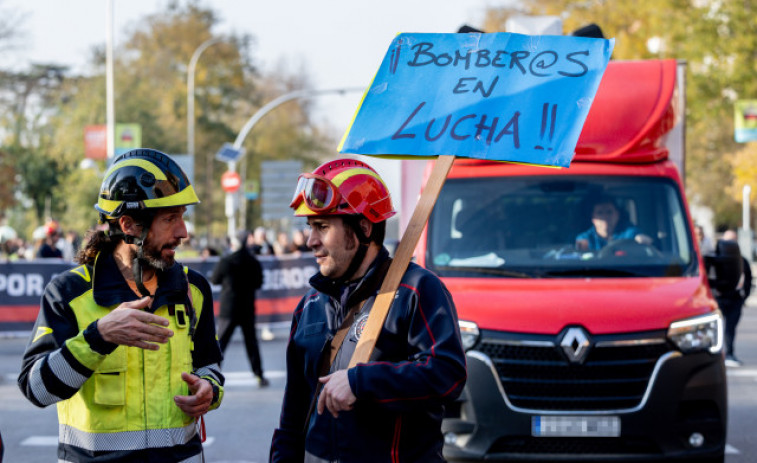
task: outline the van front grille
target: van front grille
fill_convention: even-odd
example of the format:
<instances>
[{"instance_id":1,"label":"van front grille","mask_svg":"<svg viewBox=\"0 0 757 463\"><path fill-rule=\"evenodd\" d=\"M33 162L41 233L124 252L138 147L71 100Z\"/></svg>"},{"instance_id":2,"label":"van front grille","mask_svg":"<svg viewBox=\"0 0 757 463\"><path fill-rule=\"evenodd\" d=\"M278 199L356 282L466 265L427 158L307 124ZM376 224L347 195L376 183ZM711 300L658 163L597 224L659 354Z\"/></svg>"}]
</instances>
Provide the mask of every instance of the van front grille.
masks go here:
<instances>
[{"instance_id":1,"label":"van front grille","mask_svg":"<svg viewBox=\"0 0 757 463\"><path fill-rule=\"evenodd\" d=\"M484 338L477 349L492 360L507 398L513 406L533 410L558 411L602 411L630 409L640 405L655 366L660 357L672 349L662 338L661 342L636 344L630 343L595 343L582 363L571 363L561 351L557 342L542 342L540 346Z\"/></svg>"}]
</instances>

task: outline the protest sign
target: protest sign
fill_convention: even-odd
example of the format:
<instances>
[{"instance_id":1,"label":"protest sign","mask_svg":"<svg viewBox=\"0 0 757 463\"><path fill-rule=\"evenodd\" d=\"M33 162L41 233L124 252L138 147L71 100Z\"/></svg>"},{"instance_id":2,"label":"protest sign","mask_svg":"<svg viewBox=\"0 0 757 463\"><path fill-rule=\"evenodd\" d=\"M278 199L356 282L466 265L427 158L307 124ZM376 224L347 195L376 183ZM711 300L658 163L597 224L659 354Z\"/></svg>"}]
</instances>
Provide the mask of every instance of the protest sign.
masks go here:
<instances>
[{"instance_id":1,"label":"protest sign","mask_svg":"<svg viewBox=\"0 0 757 463\"><path fill-rule=\"evenodd\" d=\"M432 157L442 155L567 167L572 159L576 143L614 46L614 40L563 36L531 36L511 33L427 34L400 34L393 40L373 81L365 93L354 119L339 147L339 152L369 155L416 156Z\"/></svg>"},{"instance_id":2,"label":"protest sign","mask_svg":"<svg viewBox=\"0 0 757 463\"><path fill-rule=\"evenodd\" d=\"M573 158L575 147L614 46L614 40L557 36L534 36L506 33L472 34L400 34L393 40L373 81L365 93L353 121L338 148L339 152L365 155L438 157L436 162L377 296L350 362L351 367L370 359L402 276L456 156L478 159L567 167Z\"/></svg>"}]
</instances>

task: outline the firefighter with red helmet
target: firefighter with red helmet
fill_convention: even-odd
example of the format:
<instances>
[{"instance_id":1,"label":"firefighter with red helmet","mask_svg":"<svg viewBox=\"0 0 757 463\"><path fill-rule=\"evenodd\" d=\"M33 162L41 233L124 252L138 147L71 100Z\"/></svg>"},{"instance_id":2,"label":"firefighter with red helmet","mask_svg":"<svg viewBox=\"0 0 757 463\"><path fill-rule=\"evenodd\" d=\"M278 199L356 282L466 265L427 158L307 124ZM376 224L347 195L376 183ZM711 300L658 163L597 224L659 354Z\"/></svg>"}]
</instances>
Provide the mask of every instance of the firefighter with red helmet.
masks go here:
<instances>
[{"instance_id":1,"label":"firefighter with red helmet","mask_svg":"<svg viewBox=\"0 0 757 463\"><path fill-rule=\"evenodd\" d=\"M105 175L95 209L108 230L92 232L77 259L81 265L55 277L44 290L40 311L24 356L18 383L25 396L36 406L57 405L59 428L58 462L204 462L197 419L221 404L224 379L219 366L222 356L216 338L211 287L202 275L175 262L175 249L188 234L183 218L187 206L200 202L187 177L176 162L162 152L136 148L117 157Z\"/></svg>"},{"instance_id":2,"label":"firefighter with red helmet","mask_svg":"<svg viewBox=\"0 0 757 463\"><path fill-rule=\"evenodd\" d=\"M306 217L311 232L307 243L314 253L320 271L310 279L311 289L295 308L287 354L287 382L279 427L274 432L270 457L272 462L443 462L441 425L445 403L459 396L466 379L465 359L459 336L456 311L449 292L435 275L412 263L405 271L371 359L351 368L347 368L392 258L383 245L387 219L395 214L387 187L376 171L360 160L342 159L326 163L300 176L291 205L297 216Z\"/></svg>"}]
</instances>

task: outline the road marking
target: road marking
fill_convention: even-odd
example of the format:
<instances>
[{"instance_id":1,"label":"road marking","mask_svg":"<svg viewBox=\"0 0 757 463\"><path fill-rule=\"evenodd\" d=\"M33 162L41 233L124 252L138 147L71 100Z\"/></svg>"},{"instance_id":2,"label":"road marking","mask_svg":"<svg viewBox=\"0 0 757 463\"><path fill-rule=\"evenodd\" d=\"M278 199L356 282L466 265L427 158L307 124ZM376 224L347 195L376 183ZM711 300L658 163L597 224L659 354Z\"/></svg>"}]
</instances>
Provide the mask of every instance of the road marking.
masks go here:
<instances>
[{"instance_id":1,"label":"road marking","mask_svg":"<svg viewBox=\"0 0 757 463\"><path fill-rule=\"evenodd\" d=\"M729 368L727 371L727 376L740 377L748 377L757 378L757 369L751 368Z\"/></svg>"},{"instance_id":2,"label":"road marking","mask_svg":"<svg viewBox=\"0 0 757 463\"><path fill-rule=\"evenodd\" d=\"M734 447L729 444L726 444L725 453L728 454L739 454L741 453L738 449Z\"/></svg>"},{"instance_id":3,"label":"road marking","mask_svg":"<svg viewBox=\"0 0 757 463\"><path fill-rule=\"evenodd\" d=\"M30 436L22 441L20 445L25 446L58 446L58 436Z\"/></svg>"},{"instance_id":4,"label":"road marking","mask_svg":"<svg viewBox=\"0 0 757 463\"><path fill-rule=\"evenodd\" d=\"M225 372L221 371L225 378L224 388L246 387L250 386L257 385L257 379L250 371L235 371ZM286 372L283 370L264 371L264 376L268 379L280 379L286 377Z\"/></svg>"}]
</instances>

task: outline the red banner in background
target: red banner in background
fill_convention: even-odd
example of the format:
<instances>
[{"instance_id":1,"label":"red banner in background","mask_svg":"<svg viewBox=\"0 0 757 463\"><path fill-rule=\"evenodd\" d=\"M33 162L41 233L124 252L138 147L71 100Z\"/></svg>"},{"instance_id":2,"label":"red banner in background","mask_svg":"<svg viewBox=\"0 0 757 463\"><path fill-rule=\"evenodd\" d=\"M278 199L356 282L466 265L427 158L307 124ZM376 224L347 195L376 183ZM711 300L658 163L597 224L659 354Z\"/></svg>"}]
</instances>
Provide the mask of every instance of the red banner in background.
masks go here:
<instances>
[{"instance_id":1,"label":"red banner in background","mask_svg":"<svg viewBox=\"0 0 757 463\"><path fill-rule=\"evenodd\" d=\"M76 264L56 259L44 260L4 262L0 263L0 331L25 331L31 329L39 311L40 300L45 287L54 276L74 268ZM259 323L289 322L296 305L309 288L309 278L317 272L317 266L311 253L299 256L285 256L280 258L271 256L257 256L263 268L264 278L263 287L256 292L256 318ZM204 275L209 280L213 270L219 259L218 256L206 259L185 259L180 262ZM218 304L220 293L220 286L212 285L215 312L218 313Z\"/></svg>"},{"instance_id":2,"label":"red banner in background","mask_svg":"<svg viewBox=\"0 0 757 463\"><path fill-rule=\"evenodd\" d=\"M85 152L84 154L86 158L98 160L103 160L107 158L107 125L92 125L85 127L84 132Z\"/></svg>"}]
</instances>

